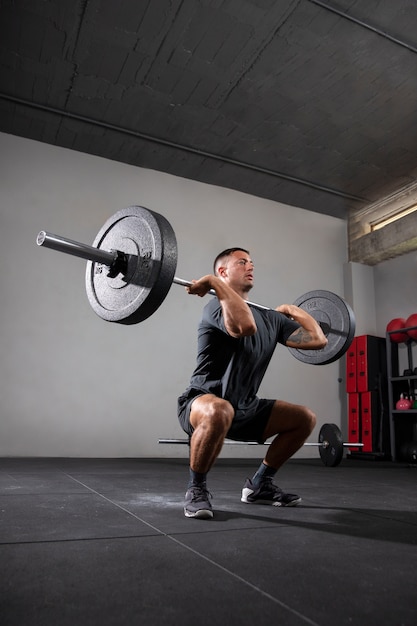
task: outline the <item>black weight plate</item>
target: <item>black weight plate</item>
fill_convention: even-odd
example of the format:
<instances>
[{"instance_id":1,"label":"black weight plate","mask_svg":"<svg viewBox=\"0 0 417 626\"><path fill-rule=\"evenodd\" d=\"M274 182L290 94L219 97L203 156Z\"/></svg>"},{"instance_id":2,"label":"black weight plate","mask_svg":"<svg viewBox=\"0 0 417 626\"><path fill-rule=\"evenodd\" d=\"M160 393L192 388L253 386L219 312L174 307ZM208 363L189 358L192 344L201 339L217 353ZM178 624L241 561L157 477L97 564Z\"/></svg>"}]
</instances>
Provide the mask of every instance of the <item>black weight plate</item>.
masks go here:
<instances>
[{"instance_id":1,"label":"black weight plate","mask_svg":"<svg viewBox=\"0 0 417 626\"><path fill-rule=\"evenodd\" d=\"M343 299L332 292L324 290L315 290L307 293L299 297L294 304L307 312L321 325L328 340L326 347L319 350L302 350L294 348L288 348L293 356L304 363L319 365L329 364L341 358L351 344L354 337L356 324L353 310Z\"/></svg>"},{"instance_id":2,"label":"black weight plate","mask_svg":"<svg viewBox=\"0 0 417 626\"><path fill-rule=\"evenodd\" d=\"M91 306L98 316L107 321L125 324L134 324L142 321L151 316L164 300L172 284L177 264L177 246L175 234L169 222L161 215L142 207L132 206L117 212L106 221L93 242L93 246L105 250L118 250L127 255L128 262L126 274L119 274L113 278L108 275L109 267L88 260L86 271L86 291Z\"/></svg>"},{"instance_id":3,"label":"black weight plate","mask_svg":"<svg viewBox=\"0 0 417 626\"><path fill-rule=\"evenodd\" d=\"M319 433L319 437L318 441L319 445L319 453L323 463L326 466L333 467L339 465L343 457L343 443L342 434L339 428L335 424L327 423L322 426Z\"/></svg>"}]
</instances>

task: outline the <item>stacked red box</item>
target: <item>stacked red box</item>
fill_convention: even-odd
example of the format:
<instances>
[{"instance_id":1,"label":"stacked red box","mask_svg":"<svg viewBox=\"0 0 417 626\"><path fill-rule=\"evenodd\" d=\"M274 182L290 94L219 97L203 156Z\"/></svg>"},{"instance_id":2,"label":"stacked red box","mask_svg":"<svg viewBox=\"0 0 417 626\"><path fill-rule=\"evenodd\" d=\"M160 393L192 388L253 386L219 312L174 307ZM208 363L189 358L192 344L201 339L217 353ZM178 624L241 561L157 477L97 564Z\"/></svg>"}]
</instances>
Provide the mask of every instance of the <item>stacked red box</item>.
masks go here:
<instances>
[{"instance_id":1,"label":"stacked red box","mask_svg":"<svg viewBox=\"0 0 417 626\"><path fill-rule=\"evenodd\" d=\"M359 393L348 393L348 441L351 442L357 443L361 442L360 433ZM356 447L353 447L349 449L352 451L357 451L360 449Z\"/></svg>"},{"instance_id":2,"label":"stacked red box","mask_svg":"<svg viewBox=\"0 0 417 626\"><path fill-rule=\"evenodd\" d=\"M355 393L357 392L357 337L354 337L350 347L346 353L346 390L348 394Z\"/></svg>"},{"instance_id":3,"label":"stacked red box","mask_svg":"<svg viewBox=\"0 0 417 626\"><path fill-rule=\"evenodd\" d=\"M385 339L368 335L362 335L355 338L346 354L346 390L348 394L348 433L350 442L359 442L364 445L360 448L351 448L352 451L371 452L380 452L383 429L382 418L382 410L384 403L383 397L386 393L386 348Z\"/></svg>"},{"instance_id":4,"label":"stacked red box","mask_svg":"<svg viewBox=\"0 0 417 626\"><path fill-rule=\"evenodd\" d=\"M372 392L363 392L361 399L361 424L363 448L363 452L373 452L373 423L376 419L372 413Z\"/></svg>"}]
</instances>

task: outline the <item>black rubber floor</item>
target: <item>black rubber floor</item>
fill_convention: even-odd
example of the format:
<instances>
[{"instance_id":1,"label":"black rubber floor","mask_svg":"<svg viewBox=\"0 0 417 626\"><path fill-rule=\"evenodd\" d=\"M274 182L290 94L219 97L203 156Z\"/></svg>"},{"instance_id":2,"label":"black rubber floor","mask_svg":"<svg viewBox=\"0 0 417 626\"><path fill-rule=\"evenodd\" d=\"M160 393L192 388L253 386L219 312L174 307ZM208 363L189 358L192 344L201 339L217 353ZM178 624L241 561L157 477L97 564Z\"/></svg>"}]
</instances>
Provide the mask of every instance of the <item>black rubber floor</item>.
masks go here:
<instances>
[{"instance_id":1,"label":"black rubber floor","mask_svg":"<svg viewBox=\"0 0 417 626\"><path fill-rule=\"evenodd\" d=\"M286 490L300 494L304 500L298 508L280 508L240 503L240 492L245 478L252 475L258 464L248 460L220 460L210 473L209 488L213 495L214 520L185 519L182 508L188 473L186 460L108 459L0 459L0 626L160 626L230 626L376 625L413 626L417 625L417 468L387 463L345 460L337 468L327 468L318 460L291 460L281 471L276 482Z\"/></svg>"}]
</instances>

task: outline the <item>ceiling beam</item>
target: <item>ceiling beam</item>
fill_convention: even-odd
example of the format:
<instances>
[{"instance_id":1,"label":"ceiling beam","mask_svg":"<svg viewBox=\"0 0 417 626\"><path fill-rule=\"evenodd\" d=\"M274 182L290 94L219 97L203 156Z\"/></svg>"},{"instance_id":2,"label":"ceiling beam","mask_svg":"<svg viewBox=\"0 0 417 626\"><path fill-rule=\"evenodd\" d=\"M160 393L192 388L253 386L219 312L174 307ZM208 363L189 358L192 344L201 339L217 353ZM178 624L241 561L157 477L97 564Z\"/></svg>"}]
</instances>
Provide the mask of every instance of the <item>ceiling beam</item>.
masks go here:
<instances>
[{"instance_id":1,"label":"ceiling beam","mask_svg":"<svg viewBox=\"0 0 417 626\"><path fill-rule=\"evenodd\" d=\"M417 250L417 220L416 213L412 213L379 229L368 233L349 242L349 255L350 261L370 265L375 265L381 262L404 254L412 251Z\"/></svg>"}]
</instances>

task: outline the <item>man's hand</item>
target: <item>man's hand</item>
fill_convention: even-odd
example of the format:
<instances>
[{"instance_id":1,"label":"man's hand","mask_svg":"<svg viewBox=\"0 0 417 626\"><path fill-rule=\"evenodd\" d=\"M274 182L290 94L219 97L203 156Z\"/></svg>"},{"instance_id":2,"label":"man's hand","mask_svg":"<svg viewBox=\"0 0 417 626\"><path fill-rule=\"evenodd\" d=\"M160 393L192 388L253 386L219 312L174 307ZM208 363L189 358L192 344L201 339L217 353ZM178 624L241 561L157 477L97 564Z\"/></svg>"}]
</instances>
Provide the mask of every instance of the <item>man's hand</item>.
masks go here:
<instances>
[{"instance_id":1,"label":"man's hand","mask_svg":"<svg viewBox=\"0 0 417 626\"><path fill-rule=\"evenodd\" d=\"M294 305L286 304L282 304L276 308L276 312L277 311L287 316L287 317L295 319L293 316L294 309L296 314L300 309Z\"/></svg>"},{"instance_id":2,"label":"man's hand","mask_svg":"<svg viewBox=\"0 0 417 626\"><path fill-rule=\"evenodd\" d=\"M211 282L214 277L213 275L207 275L197 280L191 280L192 285L187 287L186 288L187 292L192 295L197 295L203 298L212 288L212 284Z\"/></svg>"}]
</instances>

